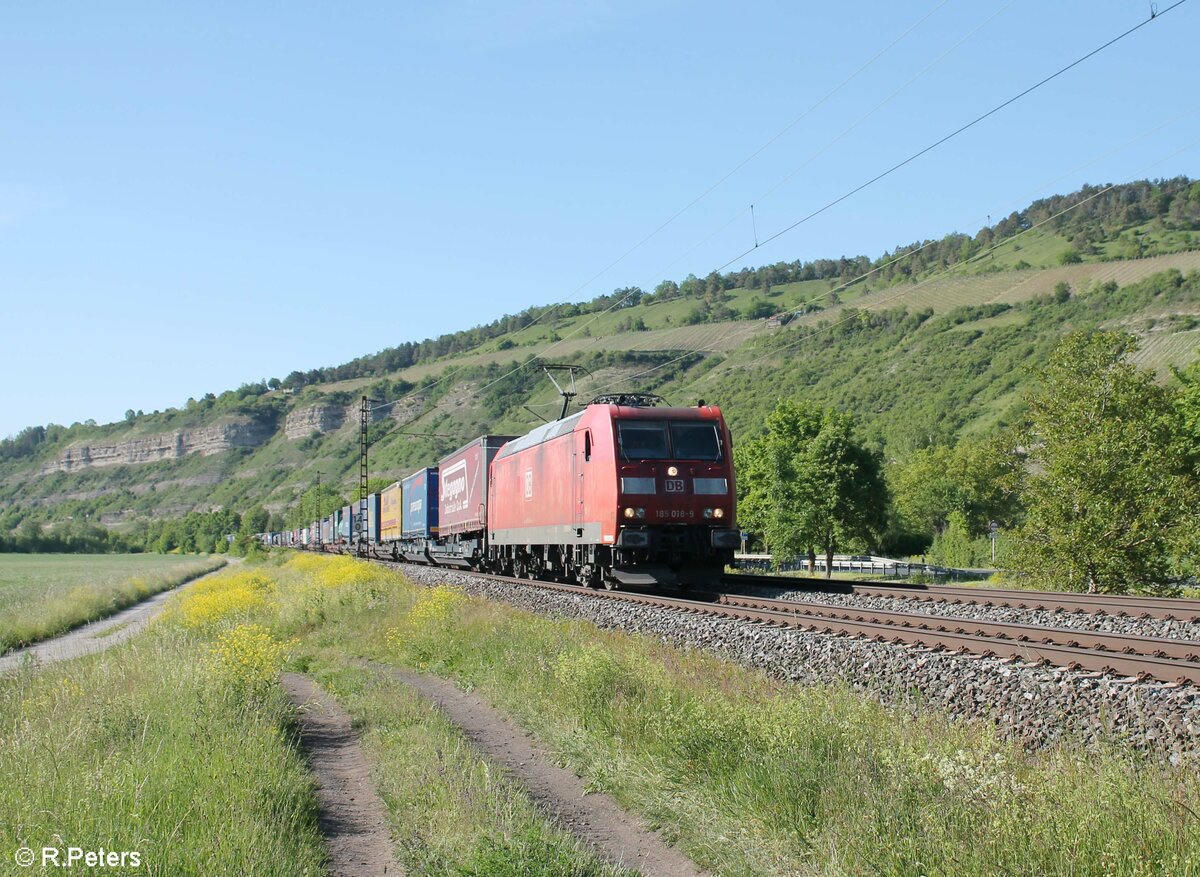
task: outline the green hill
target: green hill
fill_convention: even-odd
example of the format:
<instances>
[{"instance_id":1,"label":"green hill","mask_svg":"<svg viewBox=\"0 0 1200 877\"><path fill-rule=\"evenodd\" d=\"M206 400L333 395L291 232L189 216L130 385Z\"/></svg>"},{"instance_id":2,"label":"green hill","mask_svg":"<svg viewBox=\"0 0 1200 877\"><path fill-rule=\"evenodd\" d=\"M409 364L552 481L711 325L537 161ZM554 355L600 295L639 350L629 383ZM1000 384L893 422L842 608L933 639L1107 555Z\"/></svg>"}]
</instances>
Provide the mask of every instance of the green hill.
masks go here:
<instances>
[{"instance_id":1,"label":"green hill","mask_svg":"<svg viewBox=\"0 0 1200 877\"><path fill-rule=\"evenodd\" d=\"M880 255L786 263L661 283L652 293L628 288L582 303L533 307L497 322L418 343L407 343L345 363L190 401L178 410L131 414L119 424L32 427L0 444L0 533L26 520L92 519L116 526L214 508L246 509L259 503L285 514L318 476L350 496L357 482L358 398L401 399L372 425L371 474L395 479L484 431L520 432L557 413L557 393L533 360L580 363L591 372L579 385L581 401L606 388L651 390L680 405L702 398L724 407L736 437L754 434L781 394L795 394L850 410L889 459L903 459L916 447L991 430L1019 417L1029 369L1042 361L1060 335L1071 328L1121 326L1143 339L1138 361L1164 375L1195 358L1200 333L1200 183L1181 178L1083 190L1037 202L971 237L956 233Z\"/></svg>"}]
</instances>

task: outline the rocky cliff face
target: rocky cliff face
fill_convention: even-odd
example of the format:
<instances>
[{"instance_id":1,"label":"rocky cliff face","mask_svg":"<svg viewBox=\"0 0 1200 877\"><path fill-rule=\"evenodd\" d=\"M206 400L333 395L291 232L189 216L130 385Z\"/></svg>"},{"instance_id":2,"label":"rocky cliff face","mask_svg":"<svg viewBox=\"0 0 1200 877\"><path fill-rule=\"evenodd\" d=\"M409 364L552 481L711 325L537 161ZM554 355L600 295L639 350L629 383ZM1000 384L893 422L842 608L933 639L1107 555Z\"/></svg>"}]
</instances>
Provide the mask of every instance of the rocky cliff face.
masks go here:
<instances>
[{"instance_id":1,"label":"rocky cliff face","mask_svg":"<svg viewBox=\"0 0 1200 877\"><path fill-rule=\"evenodd\" d=\"M41 467L40 474L59 472L74 472L89 468L122 465L131 465L177 459L190 454L211 455L235 448L254 448L266 443L274 435L271 427L256 421L241 420L218 425L177 430L171 433L105 444L79 444L67 448L52 461Z\"/></svg>"},{"instance_id":2,"label":"rocky cliff face","mask_svg":"<svg viewBox=\"0 0 1200 877\"><path fill-rule=\"evenodd\" d=\"M358 424L360 416L360 405L356 403L348 405L320 404L294 410L288 414L284 426L284 434L288 440L297 440L309 437L315 433L322 435L335 431L348 423ZM387 411L372 411L371 422L379 422L388 416Z\"/></svg>"},{"instance_id":3,"label":"rocky cliff face","mask_svg":"<svg viewBox=\"0 0 1200 877\"><path fill-rule=\"evenodd\" d=\"M351 409L342 405L319 404L297 409L289 413L285 421L284 430L287 440L296 440L306 438L315 433L323 435L336 430L342 426L346 421Z\"/></svg>"}]
</instances>

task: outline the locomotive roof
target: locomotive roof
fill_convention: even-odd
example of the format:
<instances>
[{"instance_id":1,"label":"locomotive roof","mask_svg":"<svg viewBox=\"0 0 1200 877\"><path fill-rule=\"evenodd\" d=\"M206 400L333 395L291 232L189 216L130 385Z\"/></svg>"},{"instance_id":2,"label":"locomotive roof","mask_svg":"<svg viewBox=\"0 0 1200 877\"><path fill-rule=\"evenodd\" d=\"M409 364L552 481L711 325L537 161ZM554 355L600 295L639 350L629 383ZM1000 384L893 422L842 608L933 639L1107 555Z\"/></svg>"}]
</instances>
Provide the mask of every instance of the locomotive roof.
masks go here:
<instances>
[{"instance_id":1,"label":"locomotive roof","mask_svg":"<svg viewBox=\"0 0 1200 877\"><path fill-rule=\"evenodd\" d=\"M496 456L499 459L572 431L587 409L558 421L551 422L538 427L523 436L505 444Z\"/></svg>"},{"instance_id":2,"label":"locomotive roof","mask_svg":"<svg viewBox=\"0 0 1200 877\"><path fill-rule=\"evenodd\" d=\"M669 418L679 420L708 420L715 419L712 413L716 410L708 405L704 408L670 407L658 408L646 407L608 405L589 405L585 410L561 420L541 425L523 436L506 443L496 456L499 460L562 435L573 431L580 420L589 409L596 408L605 408L609 410L611 419L641 419L660 420Z\"/></svg>"}]
</instances>

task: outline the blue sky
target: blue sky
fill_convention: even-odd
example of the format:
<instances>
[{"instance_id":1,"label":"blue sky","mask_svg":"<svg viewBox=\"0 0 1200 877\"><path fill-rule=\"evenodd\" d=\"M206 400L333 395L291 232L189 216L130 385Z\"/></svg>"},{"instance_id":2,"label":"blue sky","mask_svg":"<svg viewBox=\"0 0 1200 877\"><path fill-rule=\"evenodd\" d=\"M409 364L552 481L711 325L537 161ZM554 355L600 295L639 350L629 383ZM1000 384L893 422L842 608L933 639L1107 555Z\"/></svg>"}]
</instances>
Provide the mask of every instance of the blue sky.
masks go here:
<instances>
[{"instance_id":1,"label":"blue sky","mask_svg":"<svg viewBox=\"0 0 1200 877\"><path fill-rule=\"evenodd\" d=\"M2 4L0 13L0 326L10 377L0 392L0 437L32 423L117 420L127 408L153 410L262 378L339 362L388 346L470 326L537 303L585 299L620 287L708 273L754 243L746 206L753 202L760 239L786 226L1147 17L1145 0L1030 0L827 3L690 3L662 0L449 2L430 4ZM1036 198L1095 182L1200 173L1199 3L1187 3L986 122L745 259L746 264L867 253L956 230L971 232ZM736 174L589 286L588 281L793 122L797 122ZM809 109L903 34L901 39L816 110Z\"/></svg>"}]
</instances>

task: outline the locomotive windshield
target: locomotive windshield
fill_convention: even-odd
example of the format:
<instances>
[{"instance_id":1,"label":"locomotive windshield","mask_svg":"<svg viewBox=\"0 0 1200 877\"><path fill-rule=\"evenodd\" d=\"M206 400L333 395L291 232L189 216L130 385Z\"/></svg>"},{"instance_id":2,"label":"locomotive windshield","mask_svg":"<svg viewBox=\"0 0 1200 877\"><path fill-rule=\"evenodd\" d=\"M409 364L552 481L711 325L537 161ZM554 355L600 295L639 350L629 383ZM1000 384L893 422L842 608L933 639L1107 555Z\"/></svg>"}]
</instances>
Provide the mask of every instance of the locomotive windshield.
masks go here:
<instances>
[{"instance_id":1,"label":"locomotive windshield","mask_svg":"<svg viewBox=\"0 0 1200 877\"><path fill-rule=\"evenodd\" d=\"M678 459L712 461L720 461L721 451L716 424L711 422L699 421L684 422L676 421L669 424L674 457Z\"/></svg>"},{"instance_id":2,"label":"locomotive windshield","mask_svg":"<svg viewBox=\"0 0 1200 877\"><path fill-rule=\"evenodd\" d=\"M660 460L673 459L715 461L721 460L721 449L716 424L702 421L673 421L669 423L635 420L618 421L618 439L622 458L632 460Z\"/></svg>"},{"instance_id":3,"label":"locomotive windshield","mask_svg":"<svg viewBox=\"0 0 1200 877\"><path fill-rule=\"evenodd\" d=\"M668 459L669 455L665 423L659 422L639 421L618 421L618 438L622 456L626 459L651 460Z\"/></svg>"}]
</instances>

